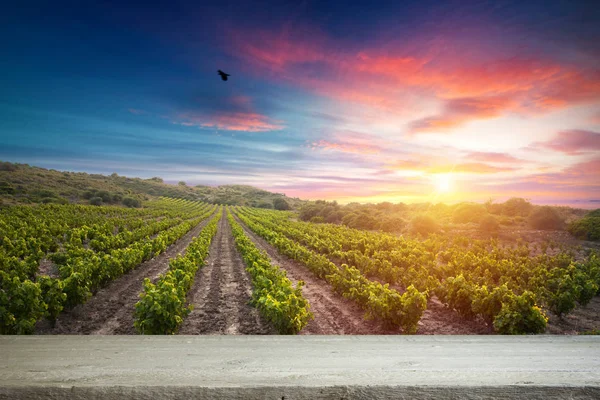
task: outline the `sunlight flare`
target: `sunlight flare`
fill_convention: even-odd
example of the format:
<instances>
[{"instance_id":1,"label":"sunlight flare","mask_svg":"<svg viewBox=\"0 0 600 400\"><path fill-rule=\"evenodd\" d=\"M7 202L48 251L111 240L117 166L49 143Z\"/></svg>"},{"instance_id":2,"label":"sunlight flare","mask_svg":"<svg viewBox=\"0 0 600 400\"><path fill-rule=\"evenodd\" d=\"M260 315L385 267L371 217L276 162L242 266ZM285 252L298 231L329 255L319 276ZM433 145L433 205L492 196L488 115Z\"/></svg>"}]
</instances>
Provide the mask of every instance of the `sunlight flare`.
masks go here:
<instances>
[{"instance_id":1,"label":"sunlight flare","mask_svg":"<svg viewBox=\"0 0 600 400\"><path fill-rule=\"evenodd\" d=\"M438 174L434 175L433 180L434 180L434 184L438 193L447 193L451 191L452 189L452 175L449 173L445 174Z\"/></svg>"}]
</instances>

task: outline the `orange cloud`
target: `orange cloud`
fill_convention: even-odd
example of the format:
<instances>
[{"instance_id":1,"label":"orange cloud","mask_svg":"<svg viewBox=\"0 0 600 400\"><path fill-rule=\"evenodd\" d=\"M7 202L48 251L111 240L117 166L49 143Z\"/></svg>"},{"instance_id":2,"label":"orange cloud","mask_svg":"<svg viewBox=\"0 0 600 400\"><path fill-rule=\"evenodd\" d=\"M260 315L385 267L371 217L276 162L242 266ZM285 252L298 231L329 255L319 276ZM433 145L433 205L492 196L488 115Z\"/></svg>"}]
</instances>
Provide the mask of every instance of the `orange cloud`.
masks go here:
<instances>
[{"instance_id":1,"label":"orange cloud","mask_svg":"<svg viewBox=\"0 0 600 400\"><path fill-rule=\"evenodd\" d=\"M414 170L421 169L425 167L425 164L419 161L411 160L400 160L393 163L386 165L386 168L393 170Z\"/></svg>"},{"instance_id":2,"label":"orange cloud","mask_svg":"<svg viewBox=\"0 0 600 400\"><path fill-rule=\"evenodd\" d=\"M508 172L515 171L515 168L507 167L499 167L493 166L483 163L463 163L463 164L440 166L433 167L428 169L427 172L432 173L447 173L451 172L456 173L481 174L491 174L503 172Z\"/></svg>"},{"instance_id":3,"label":"orange cloud","mask_svg":"<svg viewBox=\"0 0 600 400\"><path fill-rule=\"evenodd\" d=\"M505 153L485 152L471 152L465 157L468 159L481 162L502 163L519 164L525 161L515 157Z\"/></svg>"},{"instance_id":4,"label":"orange cloud","mask_svg":"<svg viewBox=\"0 0 600 400\"><path fill-rule=\"evenodd\" d=\"M266 116L260 114L249 112L236 112L231 113L208 116L192 114L180 114L174 123L189 126L197 126L211 128L215 128L221 130L255 132L262 132L280 130L285 126L279 121L272 120Z\"/></svg>"},{"instance_id":5,"label":"orange cloud","mask_svg":"<svg viewBox=\"0 0 600 400\"><path fill-rule=\"evenodd\" d=\"M320 33L286 31L279 32L235 32L232 52L257 68L256 73L277 72L273 76L325 96L384 109L396 113L406 107L411 93L432 94L446 102L444 113L415 122L413 128L417 131L448 129L462 124L472 119L496 118L506 112L542 112L600 99L600 70L587 71L575 66L538 58L514 56L481 61L477 56L446 51L446 46L453 43L406 43L392 50L375 47L359 50L347 50ZM469 109L456 111L457 106Z\"/></svg>"},{"instance_id":6,"label":"orange cloud","mask_svg":"<svg viewBox=\"0 0 600 400\"><path fill-rule=\"evenodd\" d=\"M515 106L515 101L508 97L504 96L494 96L496 97L476 98L461 98L448 100L445 105L444 110L440 115L425 118L411 122L409 128L412 133L431 131L441 131L461 125L473 119L488 119L500 116L502 112Z\"/></svg>"}]
</instances>

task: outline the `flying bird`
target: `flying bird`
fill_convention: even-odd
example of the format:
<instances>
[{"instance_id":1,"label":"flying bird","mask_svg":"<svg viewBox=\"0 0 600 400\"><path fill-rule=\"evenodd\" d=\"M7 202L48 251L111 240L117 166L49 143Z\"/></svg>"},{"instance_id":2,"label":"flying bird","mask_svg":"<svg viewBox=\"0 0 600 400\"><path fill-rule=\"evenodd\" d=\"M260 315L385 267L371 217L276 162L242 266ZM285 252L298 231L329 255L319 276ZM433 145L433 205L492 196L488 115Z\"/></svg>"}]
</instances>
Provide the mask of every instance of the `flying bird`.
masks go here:
<instances>
[{"instance_id":1,"label":"flying bird","mask_svg":"<svg viewBox=\"0 0 600 400\"><path fill-rule=\"evenodd\" d=\"M228 79L228 76L230 76L230 74L228 74L220 70L218 70L218 74L220 75L222 80L225 81L229 80Z\"/></svg>"}]
</instances>

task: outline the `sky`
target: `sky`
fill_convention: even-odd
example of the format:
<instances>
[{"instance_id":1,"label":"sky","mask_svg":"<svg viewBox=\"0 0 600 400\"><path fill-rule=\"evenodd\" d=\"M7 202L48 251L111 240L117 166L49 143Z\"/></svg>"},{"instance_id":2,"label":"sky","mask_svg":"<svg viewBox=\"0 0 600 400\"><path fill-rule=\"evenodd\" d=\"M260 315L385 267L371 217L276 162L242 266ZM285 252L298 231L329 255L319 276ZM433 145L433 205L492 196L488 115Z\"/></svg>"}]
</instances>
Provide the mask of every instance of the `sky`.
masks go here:
<instances>
[{"instance_id":1,"label":"sky","mask_svg":"<svg viewBox=\"0 0 600 400\"><path fill-rule=\"evenodd\" d=\"M16 2L3 6L0 21L0 159L56 169L143 177L160 176L168 182L184 181L189 185L247 184L294 197L352 202L417 202L502 201L510 197L524 197L538 204L556 204L600 208L600 8L591 1L348 1L279 1L63 2ZM219 80L218 68L232 75L227 82Z\"/></svg>"}]
</instances>

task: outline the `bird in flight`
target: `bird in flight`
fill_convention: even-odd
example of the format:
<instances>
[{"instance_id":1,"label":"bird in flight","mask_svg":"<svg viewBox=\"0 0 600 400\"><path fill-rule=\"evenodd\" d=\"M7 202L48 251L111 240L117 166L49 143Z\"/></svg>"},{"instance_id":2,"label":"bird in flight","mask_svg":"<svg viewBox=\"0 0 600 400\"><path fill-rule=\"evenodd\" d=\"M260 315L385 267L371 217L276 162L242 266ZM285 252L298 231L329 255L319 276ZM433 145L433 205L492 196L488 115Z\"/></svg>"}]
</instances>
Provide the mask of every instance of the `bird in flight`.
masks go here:
<instances>
[{"instance_id":1,"label":"bird in flight","mask_svg":"<svg viewBox=\"0 0 600 400\"><path fill-rule=\"evenodd\" d=\"M218 70L218 74L220 75L222 80L225 81L229 80L228 79L228 76L230 76L230 74L228 74L220 70Z\"/></svg>"}]
</instances>

